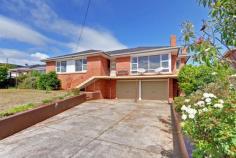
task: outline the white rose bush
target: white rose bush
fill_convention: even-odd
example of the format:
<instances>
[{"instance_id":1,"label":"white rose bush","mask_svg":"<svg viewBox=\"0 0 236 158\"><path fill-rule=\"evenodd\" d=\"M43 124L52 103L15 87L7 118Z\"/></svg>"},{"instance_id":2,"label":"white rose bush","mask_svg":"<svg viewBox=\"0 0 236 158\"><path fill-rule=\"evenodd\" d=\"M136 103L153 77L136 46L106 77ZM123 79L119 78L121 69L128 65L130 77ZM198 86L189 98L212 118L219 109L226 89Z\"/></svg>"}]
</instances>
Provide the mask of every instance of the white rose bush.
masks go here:
<instances>
[{"instance_id":1,"label":"white rose bush","mask_svg":"<svg viewBox=\"0 0 236 158\"><path fill-rule=\"evenodd\" d=\"M182 121L181 124L184 134L190 139L194 146L193 157L201 158L208 157L216 158L227 157L236 157L236 103L236 93L234 92L233 98L229 98L223 99L216 95L212 93L205 92L200 94L194 94L190 96L186 97L182 100L182 106L180 106L179 111L180 117Z\"/></svg>"},{"instance_id":2,"label":"white rose bush","mask_svg":"<svg viewBox=\"0 0 236 158\"><path fill-rule=\"evenodd\" d=\"M182 116L182 120L190 119L194 119L196 115L200 115L204 112L207 112L208 110L217 109L222 109L223 107L224 101L222 99L218 99L214 94L210 93L203 93L203 97L198 102L193 104L194 105L188 104L190 105L183 105L181 108ZM190 99L185 99L185 103L189 103L190 101Z\"/></svg>"}]
</instances>

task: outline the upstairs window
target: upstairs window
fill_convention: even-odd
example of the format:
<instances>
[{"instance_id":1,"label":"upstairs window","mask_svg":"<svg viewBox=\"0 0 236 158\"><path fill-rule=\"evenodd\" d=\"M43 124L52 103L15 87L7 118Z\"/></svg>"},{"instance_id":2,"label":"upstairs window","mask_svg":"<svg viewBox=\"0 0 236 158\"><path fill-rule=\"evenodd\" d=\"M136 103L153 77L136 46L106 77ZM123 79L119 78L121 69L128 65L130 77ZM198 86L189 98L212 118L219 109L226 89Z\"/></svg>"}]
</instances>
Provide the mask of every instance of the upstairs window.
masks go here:
<instances>
[{"instance_id":1,"label":"upstairs window","mask_svg":"<svg viewBox=\"0 0 236 158\"><path fill-rule=\"evenodd\" d=\"M58 61L56 65L56 71L59 72L66 72L66 70L67 62L65 61Z\"/></svg>"},{"instance_id":2,"label":"upstairs window","mask_svg":"<svg viewBox=\"0 0 236 158\"><path fill-rule=\"evenodd\" d=\"M169 54L163 54L159 55L143 56L132 57L131 62L131 72L133 73L137 73L139 68L145 69L146 71L144 72L155 72L155 70L161 67L162 68L162 72L169 72Z\"/></svg>"},{"instance_id":3,"label":"upstairs window","mask_svg":"<svg viewBox=\"0 0 236 158\"><path fill-rule=\"evenodd\" d=\"M87 59L77 59L79 60L75 60L75 70L76 72L81 71L86 71L87 69Z\"/></svg>"}]
</instances>

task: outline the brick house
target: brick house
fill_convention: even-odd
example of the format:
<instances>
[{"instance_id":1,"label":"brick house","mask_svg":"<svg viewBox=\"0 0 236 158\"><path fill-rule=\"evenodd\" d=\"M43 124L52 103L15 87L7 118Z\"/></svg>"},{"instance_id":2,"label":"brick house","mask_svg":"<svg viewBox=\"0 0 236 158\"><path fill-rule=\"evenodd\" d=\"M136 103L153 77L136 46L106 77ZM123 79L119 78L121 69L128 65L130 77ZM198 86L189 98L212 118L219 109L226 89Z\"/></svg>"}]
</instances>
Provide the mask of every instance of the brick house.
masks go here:
<instances>
[{"instance_id":1,"label":"brick house","mask_svg":"<svg viewBox=\"0 0 236 158\"><path fill-rule=\"evenodd\" d=\"M58 77L61 81L61 89L67 89L78 88L87 92L98 91L100 92L102 98L112 99L119 98L117 99L160 100L171 102L173 101L173 97L179 94L177 83L177 73L182 66L186 64L188 57L182 47L176 45L176 35L171 35L170 46L160 47L141 47L111 51L89 50L84 51L72 54L54 57L43 60L46 64L46 72L52 71L56 71Z\"/></svg>"}]
</instances>

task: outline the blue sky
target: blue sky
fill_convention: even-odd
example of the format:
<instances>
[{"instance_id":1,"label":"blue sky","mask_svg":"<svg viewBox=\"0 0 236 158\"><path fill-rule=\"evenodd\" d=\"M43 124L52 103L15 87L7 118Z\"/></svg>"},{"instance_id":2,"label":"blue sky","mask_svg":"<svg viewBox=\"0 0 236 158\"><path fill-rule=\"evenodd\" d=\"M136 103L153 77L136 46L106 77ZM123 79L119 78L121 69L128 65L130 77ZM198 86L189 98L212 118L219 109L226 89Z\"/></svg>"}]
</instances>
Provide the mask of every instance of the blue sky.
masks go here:
<instances>
[{"instance_id":1,"label":"blue sky","mask_svg":"<svg viewBox=\"0 0 236 158\"><path fill-rule=\"evenodd\" d=\"M51 56L66 54L88 49L113 50L141 46L162 46L169 45L169 38L171 34L176 34L178 39L178 45L181 45L180 37L181 23L187 20L191 21L195 25L195 29L199 31L201 24L201 20L208 18L207 9L203 8L198 5L196 0L164 0L166 1L155 0L91 0L91 3L82 36L81 40L78 41L81 28L88 0L71 0L69 1L61 0L1 0L0 11L0 62L5 62L7 57L10 63L26 64L37 64L42 59Z\"/></svg>"}]
</instances>

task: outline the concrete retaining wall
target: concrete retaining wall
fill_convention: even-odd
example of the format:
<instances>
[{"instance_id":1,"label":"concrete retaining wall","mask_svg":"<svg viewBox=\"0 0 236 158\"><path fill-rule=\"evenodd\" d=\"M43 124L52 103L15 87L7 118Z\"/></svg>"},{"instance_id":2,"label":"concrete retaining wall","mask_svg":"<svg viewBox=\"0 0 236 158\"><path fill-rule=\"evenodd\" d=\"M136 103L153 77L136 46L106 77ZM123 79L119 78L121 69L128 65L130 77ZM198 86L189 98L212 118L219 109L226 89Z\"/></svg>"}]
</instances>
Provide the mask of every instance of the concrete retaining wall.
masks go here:
<instances>
[{"instance_id":1,"label":"concrete retaining wall","mask_svg":"<svg viewBox=\"0 0 236 158\"><path fill-rule=\"evenodd\" d=\"M10 116L6 118L0 119L0 140L20 131L37 123L47 119L64 111L73 107L86 101L86 94L82 94L78 96L77 96L67 99L50 104L41 106L31 110L20 113ZM95 99L98 94L92 94L92 98L94 95Z\"/></svg>"}]
</instances>

